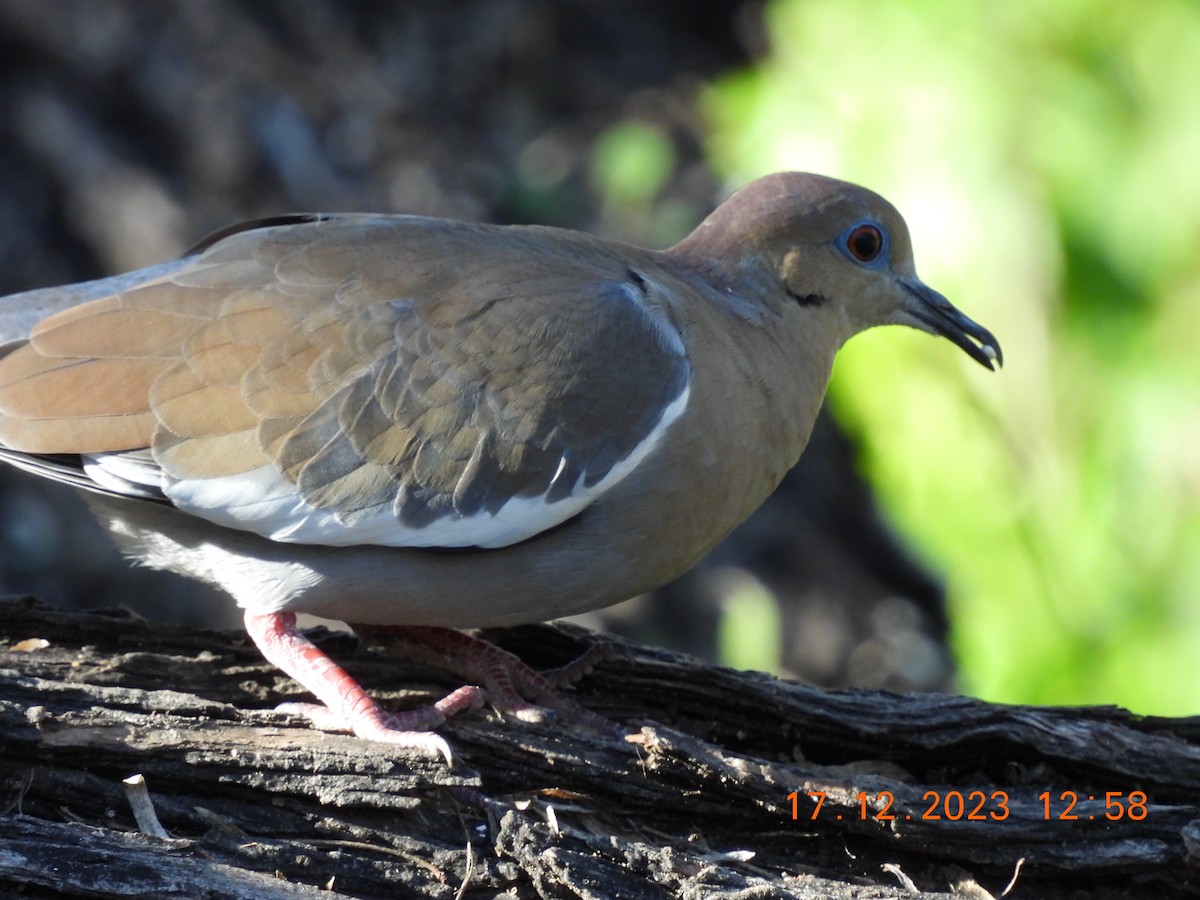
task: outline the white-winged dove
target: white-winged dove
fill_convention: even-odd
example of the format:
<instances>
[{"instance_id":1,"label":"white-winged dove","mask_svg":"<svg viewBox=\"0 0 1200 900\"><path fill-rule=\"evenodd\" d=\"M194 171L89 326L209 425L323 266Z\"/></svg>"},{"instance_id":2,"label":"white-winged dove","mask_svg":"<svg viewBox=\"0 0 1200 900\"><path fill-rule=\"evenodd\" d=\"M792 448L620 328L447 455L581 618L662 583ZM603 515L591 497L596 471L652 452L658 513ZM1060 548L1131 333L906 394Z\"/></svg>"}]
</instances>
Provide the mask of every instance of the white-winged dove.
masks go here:
<instances>
[{"instance_id":1,"label":"white-winged dove","mask_svg":"<svg viewBox=\"0 0 1200 900\"><path fill-rule=\"evenodd\" d=\"M126 553L151 566L180 572L227 590L245 611L248 631L265 654L326 704L317 721L369 737L448 753L441 740L383 711L295 628L295 612L306 612L362 625L479 627L540 621L609 605L664 583L685 571L754 510L796 462L809 436L839 346L866 327L897 322L947 337L988 369L1002 358L995 338L916 278L906 224L889 202L861 187L812 174L784 173L761 178L731 196L677 246L656 252L553 228L479 225L406 216L308 215L251 223L221 231L179 260L121 276L7 297L0 310L0 456L12 464L92 491L93 506ZM408 632L449 654L495 656L425 627ZM554 702L524 673L516 686L539 702ZM437 710L446 714L478 700L458 691Z\"/></svg>"}]
</instances>

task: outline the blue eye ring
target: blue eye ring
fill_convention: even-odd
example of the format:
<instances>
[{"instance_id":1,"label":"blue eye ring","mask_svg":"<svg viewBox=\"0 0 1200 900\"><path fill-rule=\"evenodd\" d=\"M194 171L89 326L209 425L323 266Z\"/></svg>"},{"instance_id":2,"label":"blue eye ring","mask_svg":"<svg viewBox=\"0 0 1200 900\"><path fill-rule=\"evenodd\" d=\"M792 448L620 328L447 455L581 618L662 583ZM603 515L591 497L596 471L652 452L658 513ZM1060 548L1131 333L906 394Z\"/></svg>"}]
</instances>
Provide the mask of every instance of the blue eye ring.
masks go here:
<instances>
[{"instance_id":1,"label":"blue eye ring","mask_svg":"<svg viewBox=\"0 0 1200 900\"><path fill-rule=\"evenodd\" d=\"M881 224L873 220L861 220L848 227L837 239L837 245L840 251L854 262L869 267L882 267L887 263L890 240L886 231Z\"/></svg>"}]
</instances>

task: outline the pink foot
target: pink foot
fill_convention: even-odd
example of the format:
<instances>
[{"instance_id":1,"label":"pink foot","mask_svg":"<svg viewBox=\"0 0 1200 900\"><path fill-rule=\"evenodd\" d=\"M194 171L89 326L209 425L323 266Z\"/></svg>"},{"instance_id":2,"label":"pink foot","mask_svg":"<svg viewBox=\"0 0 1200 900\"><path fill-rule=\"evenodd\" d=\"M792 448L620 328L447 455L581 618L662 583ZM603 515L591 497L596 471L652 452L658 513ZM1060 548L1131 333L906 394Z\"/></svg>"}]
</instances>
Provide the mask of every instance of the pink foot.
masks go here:
<instances>
[{"instance_id":1,"label":"pink foot","mask_svg":"<svg viewBox=\"0 0 1200 900\"><path fill-rule=\"evenodd\" d=\"M606 733L625 734L620 726L584 708L559 690L589 673L596 664L615 655L610 644L597 644L567 666L544 672L537 671L513 654L486 641L453 629L423 626L378 626L353 624L350 626L359 634L391 638L402 641L404 657L453 671L468 680L482 682L489 703L502 712L510 713L522 721L543 722L551 720L557 715Z\"/></svg>"},{"instance_id":2,"label":"pink foot","mask_svg":"<svg viewBox=\"0 0 1200 900\"><path fill-rule=\"evenodd\" d=\"M449 745L439 735L421 729L433 728L455 713L482 705L482 695L478 688L471 686L459 688L432 706L399 714L386 712L339 666L297 630L295 613L254 614L247 612L244 617L247 631L266 659L297 681L320 700L320 704L286 703L279 706L277 711L304 715L322 730L349 731L361 738L386 742L443 757L451 767L453 760Z\"/></svg>"}]
</instances>

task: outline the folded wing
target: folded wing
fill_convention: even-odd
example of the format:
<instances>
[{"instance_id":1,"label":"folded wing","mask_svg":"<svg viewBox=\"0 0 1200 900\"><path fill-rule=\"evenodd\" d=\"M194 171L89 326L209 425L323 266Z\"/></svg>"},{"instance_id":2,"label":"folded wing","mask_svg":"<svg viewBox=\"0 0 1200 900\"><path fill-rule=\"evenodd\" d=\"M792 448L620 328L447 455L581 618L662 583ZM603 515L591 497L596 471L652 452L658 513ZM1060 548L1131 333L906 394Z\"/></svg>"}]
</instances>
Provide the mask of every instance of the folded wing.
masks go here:
<instances>
[{"instance_id":1,"label":"folded wing","mask_svg":"<svg viewBox=\"0 0 1200 900\"><path fill-rule=\"evenodd\" d=\"M505 229L407 217L351 216L313 219L226 234L179 266L148 270L144 281L122 276L114 291L39 321L25 342L0 357L0 443L8 456L53 457L43 474L65 471L62 460L78 454L85 482L134 497L163 495L179 508L220 524L291 542L410 546L501 546L531 537L570 518L627 476L651 451L687 403L690 368L658 285L592 239L537 229Z\"/></svg>"}]
</instances>

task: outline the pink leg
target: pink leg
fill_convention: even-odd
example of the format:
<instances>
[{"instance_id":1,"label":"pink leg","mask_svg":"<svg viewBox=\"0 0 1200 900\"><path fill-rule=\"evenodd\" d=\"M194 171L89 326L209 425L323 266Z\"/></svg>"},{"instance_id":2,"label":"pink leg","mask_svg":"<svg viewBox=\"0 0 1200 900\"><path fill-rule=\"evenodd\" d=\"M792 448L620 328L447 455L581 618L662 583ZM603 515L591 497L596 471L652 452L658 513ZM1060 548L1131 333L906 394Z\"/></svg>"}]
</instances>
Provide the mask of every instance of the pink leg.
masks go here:
<instances>
[{"instance_id":1,"label":"pink leg","mask_svg":"<svg viewBox=\"0 0 1200 900\"><path fill-rule=\"evenodd\" d=\"M430 707L401 714L388 713L381 709L347 673L296 629L295 613L254 614L247 612L244 617L247 631L266 659L298 682L317 697L323 705L300 703L282 704L277 710L308 716L319 729L350 731L362 738L387 742L443 756L449 765L453 764L449 747L443 738L428 731L416 730L436 726L454 713L479 706L482 701L479 689L471 686L460 688Z\"/></svg>"},{"instance_id":2,"label":"pink leg","mask_svg":"<svg viewBox=\"0 0 1200 900\"><path fill-rule=\"evenodd\" d=\"M611 645L597 644L568 666L542 673L534 669L513 654L479 638L473 637L453 629L423 626L371 626L352 623L351 627L360 634L390 637L402 641L406 657L452 671L471 681L479 681L484 685L488 701L500 711L510 713L522 721L544 722L558 715L604 732L624 734L620 726L584 708L558 690L591 671L595 664L614 655Z\"/></svg>"}]
</instances>

